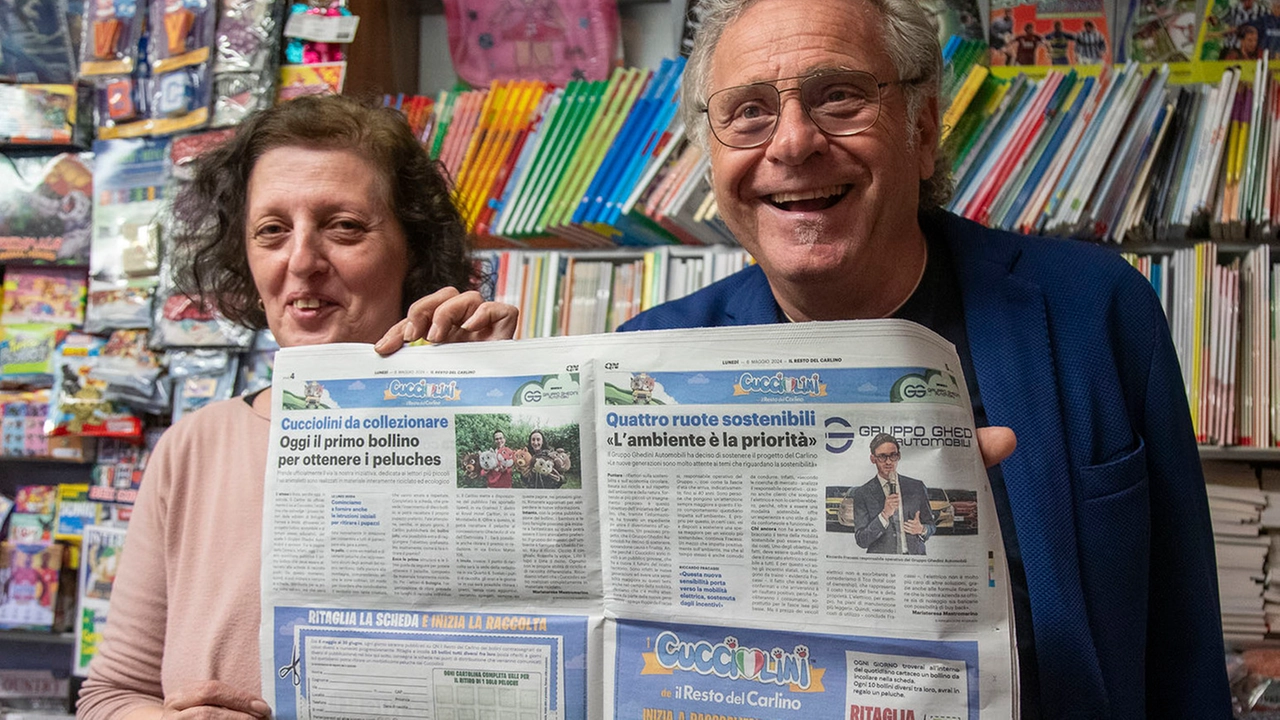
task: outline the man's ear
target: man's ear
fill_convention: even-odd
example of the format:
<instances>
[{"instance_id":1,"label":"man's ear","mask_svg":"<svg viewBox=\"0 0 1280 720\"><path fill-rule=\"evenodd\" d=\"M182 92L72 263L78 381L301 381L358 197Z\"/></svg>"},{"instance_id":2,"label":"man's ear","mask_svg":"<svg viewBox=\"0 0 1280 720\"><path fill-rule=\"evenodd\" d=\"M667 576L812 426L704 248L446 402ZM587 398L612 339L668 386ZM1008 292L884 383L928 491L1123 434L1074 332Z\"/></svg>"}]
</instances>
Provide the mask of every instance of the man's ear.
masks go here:
<instances>
[{"instance_id":1,"label":"man's ear","mask_svg":"<svg viewBox=\"0 0 1280 720\"><path fill-rule=\"evenodd\" d=\"M940 124L939 105L937 96L931 94L917 113L916 131L918 144L917 148L918 156L920 179L924 180L933 176L938 153L938 148L940 137Z\"/></svg>"}]
</instances>

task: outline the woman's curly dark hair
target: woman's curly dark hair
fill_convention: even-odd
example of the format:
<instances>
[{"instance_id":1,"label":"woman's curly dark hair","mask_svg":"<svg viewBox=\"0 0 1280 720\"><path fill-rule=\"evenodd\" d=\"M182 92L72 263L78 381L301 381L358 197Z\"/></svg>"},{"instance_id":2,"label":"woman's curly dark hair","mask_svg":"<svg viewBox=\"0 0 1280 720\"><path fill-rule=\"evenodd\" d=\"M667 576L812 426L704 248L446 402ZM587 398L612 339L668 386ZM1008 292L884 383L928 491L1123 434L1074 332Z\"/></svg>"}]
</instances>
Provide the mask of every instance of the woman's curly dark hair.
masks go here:
<instances>
[{"instance_id":1,"label":"woman's curly dark hair","mask_svg":"<svg viewBox=\"0 0 1280 720\"><path fill-rule=\"evenodd\" d=\"M447 286L466 291L476 285L475 271L469 258L464 222L452 200L449 184L441 170L414 137L404 117L398 111L351 98L333 95L300 97L250 116L228 142L202 155L194 164L194 180L177 193L173 207L174 260L179 291L210 300L227 319L257 329L268 326L247 261L245 238L248 181L257 161L268 151L282 147L353 151L372 165L391 192L390 208L403 227L408 247L408 266L402 293L402 312L418 298Z\"/></svg>"}]
</instances>

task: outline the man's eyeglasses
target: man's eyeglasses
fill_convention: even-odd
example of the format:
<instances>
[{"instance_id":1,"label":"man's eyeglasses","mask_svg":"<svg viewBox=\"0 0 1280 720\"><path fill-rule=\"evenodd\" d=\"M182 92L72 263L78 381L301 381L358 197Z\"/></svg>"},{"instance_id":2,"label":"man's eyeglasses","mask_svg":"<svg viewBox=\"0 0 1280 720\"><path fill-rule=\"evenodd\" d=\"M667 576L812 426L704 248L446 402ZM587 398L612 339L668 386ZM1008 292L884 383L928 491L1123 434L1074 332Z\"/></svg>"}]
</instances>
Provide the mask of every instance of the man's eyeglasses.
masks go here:
<instances>
[{"instance_id":1,"label":"man's eyeglasses","mask_svg":"<svg viewBox=\"0 0 1280 720\"><path fill-rule=\"evenodd\" d=\"M882 89L889 84L914 83L917 79L878 82L874 75L860 71L835 71L726 88L711 94L702 112L706 113L712 133L720 144L737 149L753 148L769 142L779 122L782 92L797 91L804 111L819 129L829 136L850 136L864 131L874 125L878 117ZM800 80L798 87L779 90L775 84L790 80Z\"/></svg>"},{"instance_id":2,"label":"man's eyeglasses","mask_svg":"<svg viewBox=\"0 0 1280 720\"><path fill-rule=\"evenodd\" d=\"M896 461L900 460L900 452L892 452L894 453L882 454L874 454L874 457L881 462Z\"/></svg>"}]
</instances>

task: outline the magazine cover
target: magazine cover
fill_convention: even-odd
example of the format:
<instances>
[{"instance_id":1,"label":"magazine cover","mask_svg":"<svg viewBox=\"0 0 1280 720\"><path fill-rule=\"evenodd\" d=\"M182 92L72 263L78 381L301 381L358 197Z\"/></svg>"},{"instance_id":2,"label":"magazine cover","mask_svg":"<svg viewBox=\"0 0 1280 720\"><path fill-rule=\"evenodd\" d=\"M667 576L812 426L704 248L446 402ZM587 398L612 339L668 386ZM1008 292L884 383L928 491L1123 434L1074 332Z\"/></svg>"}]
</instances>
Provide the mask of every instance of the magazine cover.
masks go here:
<instances>
[{"instance_id":1,"label":"magazine cover","mask_svg":"<svg viewBox=\"0 0 1280 720\"><path fill-rule=\"evenodd\" d=\"M1195 0L1135 0L1127 33L1126 59L1146 63L1163 63L1190 62L1194 56L1198 25Z\"/></svg>"},{"instance_id":2,"label":"magazine cover","mask_svg":"<svg viewBox=\"0 0 1280 720\"><path fill-rule=\"evenodd\" d=\"M76 645L73 673L78 676L87 676L89 663L96 654L106 621L110 598L124 544L125 530L121 528L91 525L85 528L79 575L77 618L75 625Z\"/></svg>"},{"instance_id":3,"label":"magazine cover","mask_svg":"<svg viewBox=\"0 0 1280 720\"><path fill-rule=\"evenodd\" d=\"M1057 66L1110 64L1113 53L1103 0L1049 0L1037 3L1025 3L1014 0L992 0L989 39L992 65L1021 66Z\"/></svg>"},{"instance_id":4,"label":"magazine cover","mask_svg":"<svg viewBox=\"0 0 1280 720\"><path fill-rule=\"evenodd\" d=\"M28 84L24 85L0 85L0 143L11 144L70 144L76 117L76 88L72 85L45 84L41 85Z\"/></svg>"},{"instance_id":5,"label":"magazine cover","mask_svg":"<svg viewBox=\"0 0 1280 720\"><path fill-rule=\"evenodd\" d=\"M3 541L0 545L0 629L49 630L53 627L59 575L61 568L63 546L56 544L15 544Z\"/></svg>"},{"instance_id":6,"label":"magazine cover","mask_svg":"<svg viewBox=\"0 0 1280 720\"><path fill-rule=\"evenodd\" d=\"M983 29L980 11L976 0L925 0L923 4L934 18L937 25L940 43L945 47L949 39L954 36L966 40L981 40L983 36Z\"/></svg>"},{"instance_id":7,"label":"magazine cover","mask_svg":"<svg viewBox=\"0 0 1280 720\"><path fill-rule=\"evenodd\" d=\"M12 260L82 264L88 261L92 220L93 176L87 164L88 155L62 154L52 157L14 158L11 163L0 164L0 262Z\"/></svg>"},{"instance_id":8,"label":"magazine cover","mask_svg":"<svg viewBox=\"0 0 1280 720\"><path fill-rule=\"evenodd\" d=\"M68 3L64 0L47 0L43 2L12 2L0 3L0 81L20 83L71 83L75 81L75 68L71 35L68 24Z\"/></svg>"},{"instance_id":9,"label":"magazine cover","mask_svg":"<svg viewBox=\"0 0 1280 720\"><path fill-rule=\"evenodd\" d=\"M4 324L47 323L62 325L80 325L83 321L87 278L84 270L55 268L11 268L5 270L4 277L3 315L1 320Z\"/></svg>"},{"instance_id":10,"label":"magazine cover","mask_svg":"<svg viewBox=\"0 0 1280 720\"><path fill-rule=\"evenodd\" d=\"M1200 47L1197 57L1201 60L1211 61L1258 60L1266 50L1273 55L1280 52L1280 3L1273 0L1209 0L1205 10L1205 18L1200 35Z\"/></svg>"}]
</instances>

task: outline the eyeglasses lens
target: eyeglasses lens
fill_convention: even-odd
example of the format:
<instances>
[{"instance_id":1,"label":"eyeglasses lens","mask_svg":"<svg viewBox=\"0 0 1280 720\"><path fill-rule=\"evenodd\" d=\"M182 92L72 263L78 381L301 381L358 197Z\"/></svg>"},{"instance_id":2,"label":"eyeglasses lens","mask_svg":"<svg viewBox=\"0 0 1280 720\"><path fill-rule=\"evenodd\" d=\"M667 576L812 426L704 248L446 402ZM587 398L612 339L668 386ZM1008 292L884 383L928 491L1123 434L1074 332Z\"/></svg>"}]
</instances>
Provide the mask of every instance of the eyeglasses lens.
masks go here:
<instances>
[{"instance_id":1,"label":"eyeglasses lens","mask_svg":"<svg viewBox=\"0 0 1280 720\"><path fill-rule=\"evenodd\" d=\"M874 76L868 73L851 71L816 75L803 79L798 88L802 105L809 118L826 134L834 136L849 136L863 131L875 124L879 109L879 87ZM769 140L776 129L780 115L781 93L793 90L789 88L780 91L769 82L728 88L714 93L708 100L707 116L713 133L717 140L727 146L737 148L755 147Z\"/></svg>"}]
</instances>

